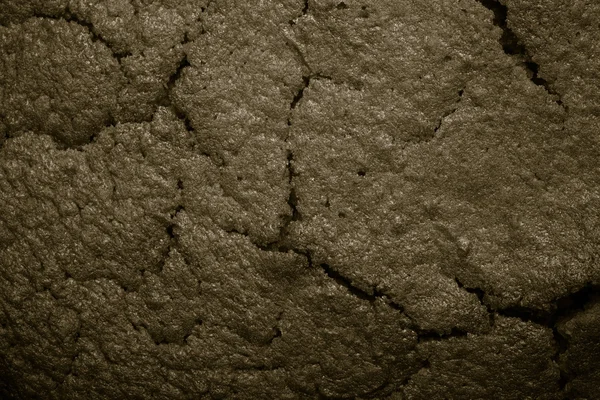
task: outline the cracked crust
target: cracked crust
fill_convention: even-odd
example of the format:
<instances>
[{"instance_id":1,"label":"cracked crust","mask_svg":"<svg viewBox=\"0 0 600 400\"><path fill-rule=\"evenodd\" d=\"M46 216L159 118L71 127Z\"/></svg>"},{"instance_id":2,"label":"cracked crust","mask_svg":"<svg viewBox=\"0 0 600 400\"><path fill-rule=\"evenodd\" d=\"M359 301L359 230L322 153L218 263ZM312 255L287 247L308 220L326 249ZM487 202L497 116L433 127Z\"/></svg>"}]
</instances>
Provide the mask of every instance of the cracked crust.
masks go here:
<instances>
[{"instance_id":1,"label":"cracked crust","mask_svg":"<svg viewBox=\"0 0 600 400\"><path fill-rule=\"evenodd\" d=\"M220 1L0 1L1 66L0 145L0 265L0 394L7 398L232 398L523 399L596 398L598 319L598 145L595 136L598 82L587 73L594 65L596 25L587 23L599 11L557 1L547 5L515 0L410 1L399 8L395 2L319 1L250 2ZM47 78L66 71L71 77L51 83ZM565 52L574 62L562 63Z\"/></svg>"}]
</instances>

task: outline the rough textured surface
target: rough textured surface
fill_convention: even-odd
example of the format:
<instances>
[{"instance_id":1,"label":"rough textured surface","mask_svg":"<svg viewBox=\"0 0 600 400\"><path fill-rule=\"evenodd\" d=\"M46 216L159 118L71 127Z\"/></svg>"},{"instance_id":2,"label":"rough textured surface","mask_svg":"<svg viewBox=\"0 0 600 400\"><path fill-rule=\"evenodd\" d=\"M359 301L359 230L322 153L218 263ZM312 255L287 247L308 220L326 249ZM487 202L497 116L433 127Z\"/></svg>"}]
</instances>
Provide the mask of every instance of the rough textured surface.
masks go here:
<instances>
[{"instance_id":1,"label":"rough textured surface","mask_svg":"<svg viewBox=\"0 0 600 400\"><path fill-rule=\"evenodd\" d=\"M599 260L600 228L600 82L597 78L600 5L583 1L465 0L361 1L106 0L0 1L0 397L11 399L275 399L600 399Z\"/></svg>"},{"instance_id":2,"label":"rough textured surface","mask_svg":"<svg viewBox=\"0 0 600 400\"><path fill-rule=\"evenodd\" d=\"M101 43L93 41L87 29L75 23L62 20L30 19L22 24L0 29L0 47L3 57L0 73L0 80L2 99L0 113L3 117L0 128L6 135L16 136L29 131L50 135L66 145L83 144L89 142L91 133L98 131L111 121L117 108L117 96L125 80L119 69L118 64L107 47Z\"/></svg>"}]
</instances>

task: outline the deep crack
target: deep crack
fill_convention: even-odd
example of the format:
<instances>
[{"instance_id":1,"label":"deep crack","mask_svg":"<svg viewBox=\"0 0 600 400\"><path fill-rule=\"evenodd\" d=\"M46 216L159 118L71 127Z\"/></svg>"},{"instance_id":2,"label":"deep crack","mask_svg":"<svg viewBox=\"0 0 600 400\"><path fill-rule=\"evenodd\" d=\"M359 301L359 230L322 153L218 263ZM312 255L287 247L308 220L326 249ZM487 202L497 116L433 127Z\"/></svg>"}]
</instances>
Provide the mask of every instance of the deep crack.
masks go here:
<instances>
[{"instance_id":1,"label":"deep crack","mask_svg":"<svg viewBox=\"0 0 600 400\"><path fill-rule=\"evenodd\" d=\"M184 53L175 71L170 76L168 81L166 85L166 92L164 97L159 100L159 105L167 107L171 107L175 108L171 98L171 94L176 84L180 79L184 69L191 65L188 59L187 54L184 49ZM190 40L187 31L184 36L184 39L181 43L182 46L190 42ZM178 115L183 114L180 110L175 109ZM180 118L184 118L181 115Z\"/></svg>"},{"instance_id":2,"label":"deep crack","mask_svg":"<svg viewBox=\"0 0 600 400\"><path fill-rule=\"evenodd\" d=\"M551 359L559 366L560 375L558 383L561 391L565 391L568 382L573 378L565 368L564 364L560 362L561 355L567 351L569 346L569 340L559 332L558 327L560 323L573 317L578 313L584 310L586 305L600 297L600 285L589 283L575 291L553 300L546 310L537 309L518 305L495 310L485 301L486 293L482 288L474 287L468 287L461 282L460 278L454 277L458 286L469 293L475 294L482 305L486 308L490 318L490 324L494 327L495 315L520 319L521 321L533 323L550 329L553 333L555 345L555 352ZM455 243L457 250L457 254L462 263L467 263L470 247L462 245L450 232L444 229L439 230ZM463 332L455 332L460 336Z\"/></svg>"},{"instance_id":3,"label":"deep crack","mask_svg":"<svg viewBox=\"0 0 600 400\"><path fill-rule=\"evenodd\" d=\"M267 345L271 345L275 339L276 339L282 336L282 331L280 327L280 323L283 316L284 311L280 311L277 316L276 318L276 322L272 329L273 332L271 337L267 340Z\"/></svg>"},{"instance_id":4,"label":"deep crack","mask_svg":"<svg viewBox=\"0 0 600 400\"><path fill-rule=\"evenodd\" d=\"M543 310L520 306L515 306L499 309L494 309L484 302L485 292L479 288L469 288L463 285L457 278L456 281L460 287L470 293L476 294L482 305L486 306L493 326L493 317L495 314L507 317L517 318L525 322L529 322L552 330L555 343L555 353L551 358L558 365L560 372L559 385L561 390L564 391L569 381L573 378L564 367L560 361L561 355L567 351L569 346L569 340L559 332L558 327L560 323L573 317L578 313L584 310L586 305L600 297L600 285L597 285L589 283L582 287L578 290L552 301L548 310Z\"/></svg>"},{"instance_id":5,"label":"deep crack","mask_svg":"<svg viewBox=\"0 0 600 400\"><path fill-rule=\"evenodd\" d=\"M349 293L358 298L365 301L374 302L378 300L382 300L392 308L403 313L410 319L410 317L405 313L404 308L399 304L393 301L390 296L375 287L372 287L367 290L361 288L355 285L352 280L342 274L330 266L329 264L321 263L320 268L324 271L327 276L333 280L339 285L347 289ZM419 331L418 327L415 325L410 328Z\"/></svg>"},{"instance_id":6,"label":"deep crack","mask_svg":"<svg viewBox=\"0 0 600 400\"><path fill-rule=\"evenodd\" d=\"M291 246L288 239L290 226L293 221L298 221L302 220L302 216L298 208L298 200L295 189L293 185L293 179L297 174L293 166L294 154L292 150L288 149L287 157L288 183L290 186L290 190L287 203L291 210L291 214L286 216L281 227L278 240L265 245L255 244L258 248L265 251L292 252L306 257L309 269L313 267L312 253L308 250L300 249ZM374 302L380 299L385 301L390 307L403 313L405 312L402 306L392 301L389 296L374 287L366 291L354 285L351 280L340 273L325 263L321 263L320 267L325 273L330 278L339 285L344 287L349 293L358 298L365 301ZM289 105L290 115L287 122L290 128L292 125L292 114L303 98L305 90L310 86L311 79L317 78L326 79L331 79L330 77L317 73L311 73L310 75L302 77L303 84L297 91ZM289 141L289 133L285 140L287 144ZM242 234L247 236L246 232Z\"/></svg>"},{"instance_id":7,"label":"deep crack","mask_svg":"<svg viewBox=\"0 0 600 400\"><path fill-rule=\"evenodd\" d=\"M182 339L183 344L188 344L188 339L192 334L195 328L199 326L203 325L204 321L200 318L198 317L194 319L194 323L189 329L185 331L183 336Z\"/></svg>"},{"instance_id":8,"label":"deep crack","mask_svg":"<svg viewBox=\"0 0 600 400\"><path fill-rule=\"evenodd\" d=\"M311 0L304 0L304 6L302 10L302 14L303 16L308 14L309 10L309 1Z\"/></svg>"},{"instance_id":9,"label":"deep crack","mask_svg":"<svg viewBox=\"0 0 600 400\"><path fill-rule=\"evenodd\" d=\"M375 294L375 290L372 290L369 294L369 292L354 286L353 282L349 279L325 263L320 264L321 269L325 272L327 276L333 280L339 285L347 289L347 291L356 297L362 300L373 302L377 300L379 296ZM401 309L399 306L393 307L395 308Z\"/></svg>"},{"instance_id":10,"label":"deep crack","mask_svg":"<svg viewBox=\"0 0 600 400\"><path fill-rule=\"evenodd\" d=\"M430 341L438 341L447 340L451 338L462 337L466 337L469 332L458 328L454 327L448 333L444 333L432 330L431 331L425 330L416 330L418 334L418 343Z\"/></svg>"},{"instance_id":11,"label":"deep crack","mask_svg":"<svg viewBox=\"0 0 600 400\"><path fill-rule=\"evenodd\" d=\"M300 18L306 16L309 12L309 1L311 0L304 0L303 7L301 11L301 14L292 19L288 21L289 25L293 26L294 25L298 22L295 22Z\"/></svg>"},{"instance_id":12,"label":"deep crack","mask_svg":"<svg viewBox=\"0 0 600 400\"><path fill-rule=\"evenodd\" d=\"M589 283L578 290L555 300L551 304L550 311L545 312L522 307L511 307L506 309L498 310L499 314L511 317L515 317L525 321L529 321L546 327L552 330L555 342L556 350L552 360L558 364L560 371L559 383L561 390L565 390L568 383L573 377L569 373L564 367L560 361L561 355L568 350L569 344L568 338L564 337L558 330L558 326L561 322L569 319L585 309L585 306L594 300L600 297L600 286Z\"/></svg>"},{"instance_id":13,"label":"deep crack","mask_svg":"<svg viewBox=\"0 0 600 400\"><path fill-rule=\"evenodd\" d=\"M184 54L174 72L170 77L166 85L166 90L164 96L159 100L158 105L172 109L178 118L183 121L188 132L193 132L194 130L189 117L176 103L172 101L172 93L177 83L181 78L184 69L191 66L188 59L187 54L184 49ZM186 32L182 45L189 43L189 38Z\"/></svg>"},{"instance_id":14,"label":"deep crack","mask_svg":"<svg viewBox=\"0 0 600 400\"><path fill-rule=\"evenodd\" d=\"M304 91L309 86L311 77L309 76L304 76L302 77L303 81L303 86L298 90L291 103L290 104L290 110L294 110L303 97Z\"/></svg>"},{"instance_id":15,"label":"deep crack","mask_svg":"<svg viewBox=\"0 0 600 400\"><path fill-rule=\"evenodd\" d=\"M508 8L498 0L476 0L482 5L494 13L493 23L501 29L503 33L500 39L500 43L505 53L511 56L515 56L521 60L521 64L527 73L530 80L536 85L544 88L546 92L556 98L555 102L566 110L562 100L561 95L554 90L549 82L539 76L539 70L540 66L534 61L530 52L510 27L507 22Z\"/></svg>"},{"instance_id":16,"label":"deep crack","mask_svg":"<svg viewBox=\"0 0 600 400\"><path fill-rule=\"evenodd\" d=\"M283 216L283 222L280 228L278 239L265 245L254 243L258 248L265 251L292 252L306 257L310 268L312 265L311 253L308 250L300 249L293 247L288 239L291 223L302 220L302 216L298 208L298 199L296 190L293 184L293 178L298 175L294 168L294 154L292 149L288 148L286 165L288 180L288 184L290 188L287 203L290 210L289 214ZM293 97L289 105L289 115L287 121L288 128L292 126L292 116L294 111L302 100L306 89L310 86L311 79L315 78L330 79L329 77L317 73L302 77L303 84L297 91ZM290 135L289 131L284 140L285 144L289 144ZM237 232L247 236L247 233Z\"/></svg>"},{"instance_id":17,"label":"deep crack","mask_svg":"<svg viewBox=\"0 0 600 400\"><path fill-rule=\"evenodd\" d=\"M294 111L302 100L306 89L309 88L310 84L313 79L319 79L332 80L332 77L319 73L314 73L312 72L308 75L302 76L303 85L300 87L292 99L289 106L290 110L290 114L287 121L288 126L292 126L292 115ZM295 47L302 60L301 61L309 71L312 71L304 59L302 54L299 49ZM285 141L287 142L289 138L289 134Z\"/></svg>"},{"instance_id":18,"label":"deep crack","mask_svg":"<svg viewBox=\"0 0 600 400\"><path fill-rule=\"evenodd\" d=\"M468 292L476 295L482 305L486 307L492 317L495 313L548 327L553 331L557 347L554 360L558 362L561 354L568 350L568 340L558 332L557 326L559 322L580 312L591 299L600 292L600 287L589 284L577 291L552 302L551 310L546 312L526 307L517 306L494 310L485 303L485 293L482 289L467 287L456 278L458 286ZM560 95L553 90L549 82L539 76L539 65L535 62L525 46L520 42L516 34L507 25L507 7L496 0L477 0L483 5L494 12L494 24L502 29L503 33L500 40L505 53L522 59L522 63L534 84L542 87L549 93L558 97L557 104L563 105ZM292 150L288 150L287 159L288 181L290 188L287 203L291 211L290 215L285 217L278 240L260 248L266 251L292 251L306 257L310 268L313 264L310 251L290 248L287 242L291 222L301 220L302 217L298 209L298 200L292 178L297 175L293 165L294 157ZM323 262L320 266L328 277L347 290L352 295L362 300L372 302L382 299L394 309L404 312L403 307L391 301L389 297L375 288L369 291L358 288L351 280ZM162 105L172 108L176 114L185 124L187 131L194 132L189 117L171 101L171 92L180 78L183 70L190 65L185 55L176 70L167 83L167 94ZM94 42L99 41L105 44L119 63L123 57L128 57L130 53L116 53L102 36L95 32L94 26L89 22L81 20L67 9L62 18L69 22L74 22L87 28ZM421 331L418 335L418 341L443 340L448 338L466 336L467 332L454 328L449 334ZM167 226L166 231L170 238L167 256L178 243L179 236L175 231L176 224L174 220L184 208L180 205L174 211L171 223ZM320 76L312 74L302 77L304 85L297 91L290 104L290 115L303 99L305 89L309 87L311 78ZM561 369L561 388L564 389L569 379L567 372ZM438 132L445 118L456 111L457 107L442 116L434 130ZM307 0L302 11L302 17L308 13L309 4ZM275 326L273 338L281 336L281 330ZM177 186L179 190L183 190L183 182L179 179ZM36 17L51 18L57 17L36 14ZM423 369L428 367L428 361L424 361ZM292 126L291 114L287 124ZM464 91L460 90L458 103ZM79 353L73 356L73 364ZM190 334L184 335L184 342ZM71 374L73 365L66 376ZM111 119L111 125L116 123ZM90 140L95 139L93 134Z\"/></svg>"}]
</instances>

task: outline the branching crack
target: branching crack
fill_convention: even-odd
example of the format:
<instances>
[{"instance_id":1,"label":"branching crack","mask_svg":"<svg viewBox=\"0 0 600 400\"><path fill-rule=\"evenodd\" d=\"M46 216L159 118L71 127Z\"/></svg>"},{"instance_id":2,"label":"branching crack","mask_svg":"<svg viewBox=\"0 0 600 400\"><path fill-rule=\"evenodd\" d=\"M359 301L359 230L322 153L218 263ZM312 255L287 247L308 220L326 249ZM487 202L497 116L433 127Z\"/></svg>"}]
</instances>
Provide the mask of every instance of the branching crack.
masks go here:
<instances>
[{"instance_id":1,"label":"branching crack","mask_svg":"<svg viewBox=\"0 0 600 400\"><path fill-rule=\"evenodd\" d=\"M303 85L298 90L294 96L289 106L290 110L290 115L287 122L288 126L292 126L292 115L294 111L297 107L303 98L305 90L309 87L312 80L315 79L320 79L331 80L331 77L320 73L311 73L310 74L302 77ZM302 57L303 63L310 72L310 68L304 59L302 54L299 49L296 48L296 50ZM289 135L286 139L286 143L289 139Z\"/></svg>"},{"instance_id":2,"label":"branching crack","mask_svg":"<svg viewBox=\"0 0 600 400\"><path fill-rule=\"evenodd\" d=\"M184 124L185 128L191 136L191 147L194 152L198 150L193 126L190 118L188 115L173 99L172 93L177 83L181 78L184 70L191 66L186 53L184 53L175 71L171 75L165 86L166 90L163 97L159 100L157 104L170 109ZM211 159L214 164L219 167L225 165L225 161L216 154L212 154L202 151L201 154ZM186 31L182 45L188 44L190 40Z\"/></svg>"},{"instance_id":3,"label":"branching crack","mask_svg":"<svg viewBox=\"0 0 600 400\"><path fill-rule=\"evenodd\" d=\"M600 286L589 283L578 290L562 297L556 299L552 302L547 310L542 310L521 306L515 306L499 309L492 309L489 305L484 302L485 292L479 288L467 288L457 278L456 280L459 286L469 292L476 294L480 301L487 309L493 324L495 314L507 317L517 318L523 321L534 323L552 330L555 342L555 353L551 359L559 366L560 372L559 385L561 390L565 390L567 383L573 378L560 361L561 355L567 351L569 345L568 338L564 337L558 330L558 326L562 321L570 319L578 313L584 310L586 305L600 296Z\"/></svg>"},{"instance_id":4,"label":"branching crack","mask_svg":"<svg viewBox=\"0 0 600 400\"><path fill-rule=\"evenodd\" d=\"M555 340L556 350L553 360L558 362L561 356L568 348L568 338L564 337L558 330L558 326L562 321L570 319L580 312L584 310L586 305L598 298L600 295L600 286L589 283L578 290L567 295L554 300L551 305L549 311L541 311L524 307L517 306L499 310L498 313L502 315L519 318L525 321L529 321L552 329ZM563 390L571 377L559 362L558 364L561 372L560 385Z\"/></svg>"},{"instance_id":5,"label":"branching crack","mask_svg":"<svg viewBox=\"0 0 600 400\"><path fill-rule=\"evenodd\" d=\"M501 44L505 53L509 55L514 56L521 60L521 64L527 73L530 79L535 85L543 87L549 94L556 98L555 102L566 110L561 97L551 86L549 82L539 76L539 70L540 66L534 61L530 52L508 25L507 20L508 8L498 0L476 0L482 5L494 13L494 18L493 23L501 29L503 33L500 39Z\"/></svg>"},{"instance_id":6,"label":"branching crack","mask_svg":"<svg viewBox=\"0 0 600 400\"><path fill-rule=\"evenodd\" d=\"M556 344L556 352L552 360L558 362L561 356L568 348L568 340L557 329L559 322L581 311L588 302L600 292L600 287L590 284L573 293L553 301L549 311L542 311L527 307L515 306L502 309L494 309L485 302L486 292L481 288L465 286L457 276L455 280L459 288L476 295L479 301L488 311L492 325L496 314L534 323L552 329ZM501 43L505 53L520 59L523 67L534 84L542 87L550 94L557 98L556 103L564 108L560 94L553 90L550 83L539 76L539 66L526 48L507 24L507 7L497 0L476 0L494 13L494 24L502 29ZM289 238L291 222L302 221L302 216L298 208L298 197L292 180L298 174L294 167L294 151L288 148L286 165L288 182L290 187L287 203L291 212L284 216L277 241L258 246L263 251L292 252L306 257L309 267L313 266L311 251L291 247ZM318 265L330 279L347 290L354 297L371 303L382 300L392 308L404 313L404 308L375 287L365 290L359 287L350 279L325 262ZM158 104L172 109L179 119L183 121L188 132L194 132L190 119L183 110L172 101L172 91L182 75L184 69L191 65L185 54L167 82L165 96L159 100ZM130 52L116 52L102 36L97 32L92 24L81 19L67 8L60 17L40 14L34 16L42 18L63 19L87 28L94 42L102 42L112 53L115 59L120 63L122 58L130 56ZM303 65L308 68L309 74L302 77L303 84L293 97L289 105L290 113L287 123L290 128L293 124L292 115L303 99L305 91L310 85L311 80L317 78L330 79L332 78L312 72L300 49L294 45ZM179 238L176 227L177 215L184 210L183 205L178 205L171 214L171 220L165 229L170 241L160 268L161 272L172 249L178 246ZM468 332L455 328L448 333L442 334L437 332L420 330L414 323L412 327L418 334L418 341L421 342L467 336ZM435 134L439 131L445 119L457 111L465 89L461 89L454 107L440 118L434 129ZM309 11L309 0L304 0L302 14L290 21L290 25L295 25L298 19L307 15ZM560 386L563 390L571 377L561 366ZM74 365L79 354L77 349L65 378L73 373ZM281 329L275 325L270 343L282 334ZM181 178L176 184L181 193L185 187ZM429 367L429 360L424 360L419 370ZM184 343L190 335L191 330L182 337ZM78 331L75 340L75 347L80 336ZM198 319L195 324L199 326L203 322ZM183 45L189 40L186 33ZM156 344L166 343L165 338ZM4 143L5 139L0 142L0 149ZM277 318L278 324L281 317L281 313Z\"/></svg>"},{"instance_id":7,"label":"branching crack","mask_svg":"<svg viewBox=\"0 0 600 400\"><path fill-rule=\"evenodd\" d=\"M496 315L515 318L542 326L552 330L555 343L555 353L551 359L557 363L560 371L559 386L563 392L569 381L573 378L565 368L564 364L560 362L561 355L568 349L568 339L559 332L558 327L561 322L569 319L585 309L586 305L600 297L600 285L588 283L579 289L562 297L558 298L551 302L545 310L517 305L500 309L493 309L486 301L486 293L484 289L476 287L467 287L459 278L454 277L458 287L468 292L476 295L480 303L486 308L490 318L490 325L494 326ZM441 232L445 234L447 238L455 243L460 262L466 265L468 264L467 258L470 251L470 244L463 243L455 237L446 228L439 226ZM451 333L451 336L460 336L466 334L458 331Z\"/></svg>"},{"instance_id":8,"label":"branching crack","mask_svg":"<svg viewBox=\"0 0 600 400\"><path fill-rule=\"evenodd\" d=\"M293 185L293 178L298 175L294 168L294 154L292 150L288 148L287 159L288 183L290 186L290 190L287 203L291 211L289 215L285 216L280 232L278 240L264 245L254 243L259 248L264 251L292 252L306 257L309 269L313 267L312 253L308 250L300 249L292 247L288 239L290 226L293 221L302 221L302 216L298 208L298 200L295 189ZM404 310L402 306L392 301L389 296L374 287L367 291L355 286L352 281L325 263L321 263L320 266L327 276L341 286L347 289L349 293L358 298L365 301L374 302L380 299L384 300L390 307L403 313ZM311 73L310 75L302 77L303 84L293 97L289 105L290 113L288 120L288 126L292 127L292 116L294 111L302 100L306 89L310 86L311 80L316 78L325 79L331 79L330 77L315 73ZM289 143L289 134L284 141ZM237 232L239 233L247 236L247 233Z\"/></svg>"},{"instance_id":9,"label":"branching crack","mask_svg":"<svg viewBox=\"0 0 600 400\"><path fill-rule=\"evenodd\" d=\"M294 154L292 149L288 148L286 166L287 170L288 182L290 189L287 201L290 211L290 213L283 216L283 222L280 229L278 239L265 245L255 243L256 246L262 250L267 251L287 252L291 251L307 258L308 265L312 267L312 259L309 251L293 247L288 239L291 223L295 221L302 221L302 216L298 208L298 199L296 190L293 184L293 178L298 175L294 167ZM292 127L292 116L294 111L302 100L305 90L309 87L311 80L317 78L326 79L330 79L329 77L317 73L302 77L303 84L297 91L293 97L289 105L289 116L287 120L288 127ZM288 133L284 140L288 146L290 137ZM247 236L246 232L242 234Z\"/></svg>"}]
</instances>

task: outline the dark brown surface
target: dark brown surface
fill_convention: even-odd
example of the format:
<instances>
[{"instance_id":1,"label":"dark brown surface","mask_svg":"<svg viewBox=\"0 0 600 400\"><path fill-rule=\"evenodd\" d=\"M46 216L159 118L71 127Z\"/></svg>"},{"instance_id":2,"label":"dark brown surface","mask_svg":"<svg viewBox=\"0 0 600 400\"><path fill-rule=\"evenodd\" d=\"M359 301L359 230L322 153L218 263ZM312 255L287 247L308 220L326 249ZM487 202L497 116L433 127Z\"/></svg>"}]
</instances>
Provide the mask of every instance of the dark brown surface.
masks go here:
<instances>
[{"instance_id":1,"label":"dark brown surface","mask_svg":"<svg viewBox=\"0 0 600 400\"><path fill-rule=\"evenodd\" d=\"M0 395L16 399L374 398L399 399L600 399L599 293L600 193L599 157L600 107L600 5L591 2L494 0L249 2L186 0L0 1Z\"/></svg>"}]
</instances>

